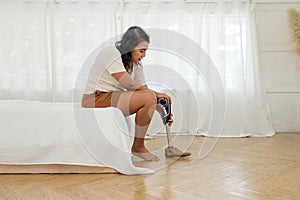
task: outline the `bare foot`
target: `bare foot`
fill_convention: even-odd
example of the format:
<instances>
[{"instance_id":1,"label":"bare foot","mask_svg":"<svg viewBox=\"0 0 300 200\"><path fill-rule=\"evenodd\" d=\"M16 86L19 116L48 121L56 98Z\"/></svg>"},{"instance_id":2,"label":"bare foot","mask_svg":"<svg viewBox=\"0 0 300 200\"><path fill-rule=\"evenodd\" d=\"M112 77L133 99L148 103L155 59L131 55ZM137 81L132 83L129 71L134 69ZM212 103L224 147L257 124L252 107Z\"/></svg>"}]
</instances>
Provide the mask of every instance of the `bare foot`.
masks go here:
<instances>
[{"instance_id":1,"label":"bare foot","mask_svg":"<svg viewBox=\"0 0 300 200\"><path fill-rule=\"evenodd\" d=\"M134 148L132 146L132 154L147 161L159 161L160 159L156 156L148 151L147 149L143 147L144 148L138 148L140 149Z\"/></svg>"}]
</instances>

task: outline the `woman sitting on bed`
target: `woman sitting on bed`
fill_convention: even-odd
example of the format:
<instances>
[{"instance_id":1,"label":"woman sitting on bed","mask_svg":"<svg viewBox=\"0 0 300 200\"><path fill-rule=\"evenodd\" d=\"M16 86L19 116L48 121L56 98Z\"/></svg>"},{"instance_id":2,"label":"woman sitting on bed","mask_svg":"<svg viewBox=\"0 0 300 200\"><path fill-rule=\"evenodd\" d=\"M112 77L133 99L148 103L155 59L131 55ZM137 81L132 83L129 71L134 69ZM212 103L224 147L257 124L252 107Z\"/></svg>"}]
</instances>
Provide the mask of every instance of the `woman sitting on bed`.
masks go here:
<instances>
[{"instance_id":1,"label":"woman sitting on bed","mask_svg":"<svg viewBox=\"0 0 300 200\"><path fill-rule=\"evenodd\" d=\"M126 116L136 113L135 122L135 137L131 150L133 154L145 160L152 161L157 161L160 159L150 152L144 145L144 138L156 107L157 102L157 98L166 98L171 103L171 98L166 94L157 92L149 89L146 84L143 72L143 66L141 62L142 58L146 56L146 52L149 44L149 37L141 27L133 26L126 31L120 41L116 42L115 46L111 47L107 47L102 50L97 57L95 63L90 70L85 93L82 99L82 107L94 107L98 108L111 107L119 108L123 113ZM168 122L171 124L172 120Z\"/></svg>"}]
</instances>

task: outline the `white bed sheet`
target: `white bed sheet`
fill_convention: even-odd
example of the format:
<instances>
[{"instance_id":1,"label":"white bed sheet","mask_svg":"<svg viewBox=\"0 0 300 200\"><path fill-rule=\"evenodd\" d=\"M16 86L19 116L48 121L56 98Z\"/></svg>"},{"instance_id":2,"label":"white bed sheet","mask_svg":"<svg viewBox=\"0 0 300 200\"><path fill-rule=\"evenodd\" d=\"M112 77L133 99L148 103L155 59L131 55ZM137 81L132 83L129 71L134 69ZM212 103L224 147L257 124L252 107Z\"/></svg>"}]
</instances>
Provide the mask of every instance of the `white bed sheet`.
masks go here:
<instances>
[{"instance_id":1,"label":"white bed sheet","mask_svg":"<svg viewBox=\"0 0 300 200\"><path fill-rule=\"evenodd\" d=\"M109 167L112 168L123 174L146 174L153 173L153 170L134 166L132 162L130 150L132 142L125 119L120 110L115 108L87 109L71 103L61 103L15 100L3 101L0 101L0 164L62 164Z\"/></svg>"}]
</instances>

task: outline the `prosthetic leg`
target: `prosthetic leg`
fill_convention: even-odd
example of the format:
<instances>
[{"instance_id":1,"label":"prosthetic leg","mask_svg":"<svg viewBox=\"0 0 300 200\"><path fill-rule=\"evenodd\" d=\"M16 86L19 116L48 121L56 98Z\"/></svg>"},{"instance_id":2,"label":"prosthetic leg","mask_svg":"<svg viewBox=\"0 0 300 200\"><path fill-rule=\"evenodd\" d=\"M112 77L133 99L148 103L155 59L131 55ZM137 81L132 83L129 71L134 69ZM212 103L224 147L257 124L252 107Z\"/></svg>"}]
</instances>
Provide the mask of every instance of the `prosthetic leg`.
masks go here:
<instances>
[{"instance_id":1,"label":"prosthetic leg","mask_svg":"<svg viewBox=\"0 0 300 200\"><path fill-rule=\"evenodd\" d=\"M168 103L167 99L163 98L160 98L156 101L158 101L158 105L160 105L159 112L163 121L164 126L165 124L166 132L167 136L168 146L165 150L165 156L168 157L184 157L189 156L192 154L189 152L183 152L178 149L172 145L171 135L170 130L170 126L168 123L171 118L171 104Z\"/></svg>"}]
</instances>

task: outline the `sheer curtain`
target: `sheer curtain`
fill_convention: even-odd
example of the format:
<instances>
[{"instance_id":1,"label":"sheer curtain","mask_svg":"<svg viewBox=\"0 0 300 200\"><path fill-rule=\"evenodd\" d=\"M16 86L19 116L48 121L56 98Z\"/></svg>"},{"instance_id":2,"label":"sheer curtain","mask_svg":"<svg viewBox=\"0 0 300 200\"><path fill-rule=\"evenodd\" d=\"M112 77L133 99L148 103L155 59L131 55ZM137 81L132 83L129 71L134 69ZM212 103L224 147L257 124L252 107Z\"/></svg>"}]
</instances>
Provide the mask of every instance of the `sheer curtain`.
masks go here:
<instances>
[{"instance_id":1,"label":"sheer curtain","mask_svg":"<svg viewBox=\"0 0 300 200\"><path fill-rule=\"evenodd\" d=\"M226 114L222 136L238 137L247 135L266 136L274 134L270 121L261 86L259 64L256 53L255 25L253 23L253 3L239 0L210 2L200 0L196 3L186 2L165 3L161 2L134 2L114 1L110 2L98 1L89 2L85 1L72 2L68 1L60 1L56 3L52 1L10 1L0 2L0 42L1 46L0 53L1 78L0 99L24 99L48 101L71 101L74 84L82 64L90 53L104 41L121 33L132 25L138 25L143 27L151 33L157 29L165 29L185 36L201 47L214 64L224 84L226 99ZM175 122L171 132L191 134L199 134L208 135L207 131L211 123L211 113L212 104L210 93L206 81L196 68L200 66L194 66L179 55L165 51L151 48L151 42L147 57L143 61L145 68L146 78L151 88L169 93L174 99L173 108ZM158 116L156 116L151 125L149 133L165 132ZM173 41L182 45L182 41Z\"/></svg>"},{"instance_id":2,"label":"sheer curtain","mask_svg":"<svg viewBox=\"0 0 300 200\"><path fill-rule=\"evenodd\" d=\"M74 83L82 64L91 51L104 41L116 34L118 24L115 17L119 3L103 2L93 3L81 1L76 2L70 1L60 1L58 4L53 1L40 1L9 0L0 2L0 42L1 46L0 53L1 76L0 83L0 99L20 99L50 101L71 101L74 87Z\"/></svg>"},{"instance_id":3,"label":"sheer curtain","mask_svg":"<svg viewBox=\"0 0 300 200\"><path fill-rule=\"evenodd\" d=\"M51 99L51 67L49 64L49 59L47 49L47 37L46 33L47 29L46 23L47 7L46 3L27 3L16 1L0 1L0 64L1 68L0 79L0 95L1 99L20 98L46 100Z\"/></svg>"},{"instance_id":4,"label":"sheer curtain","mask_svg":"<svg viewBox=\"0 0 300 200\"><path fill-rule=\"evenodd\" d=\"M193 3L186 3L182 2L174 3L131 3L125 4L122 20L123 29L134 24L138 24L144 27L157 28L162 28L175 31L189 37L201 46L212 60L216 67L224 84L226 97L226 115L222 136L273 135L274 133L270 122L267 105L265 105L264 96L261 89L259 66L257 60L255 39L255 26L253 23L254 5L248 2L236 0L237 1L220 1L212 3L205 2ZM207 130L208 129L211 111L211 102L209 96L209 92L205 84L205 80L202 80L190 64L171 54L158 52L159 51L150 49L148 56L144 62L151 63L152 73L145 74L149 81L156 80L158 75L161 83L165 83L165 87L157 87L157 80L153 86L156 89L172 88L169 92L179 99L180 109L174 105L174 117L176 122L181 122L174 125L173 130L180 132L193 132L196 130L199 134L208 135ZM200 121L199 122L189 123L196 118ZM184 84L180 79L186 80L189 84ZM154 71L153 65L157 65ZM173 41L179 43L181 41ZM161 71L166 68L167 70Z\"/></svg>"},{"instance_id":5,"label":"sheer curtain","mask_svg":"<svg viewBox=\"0 0 300 200\"><path fill-rule=\"evenodd\" d=\"M90 53L102 43L100 42L111 38L114 35L116 35L116 20L115 15L119 4L106 2L92 3L81 1L76 3L68 2L54 3L50 3L48 8L49 16L50 35L51 33L52 68L54 76L53 81L53 92L52 97L54 101L69 101L71 100L75 82L79 71L82 66L83 62Z\"/></svg>"}]
</instances>

